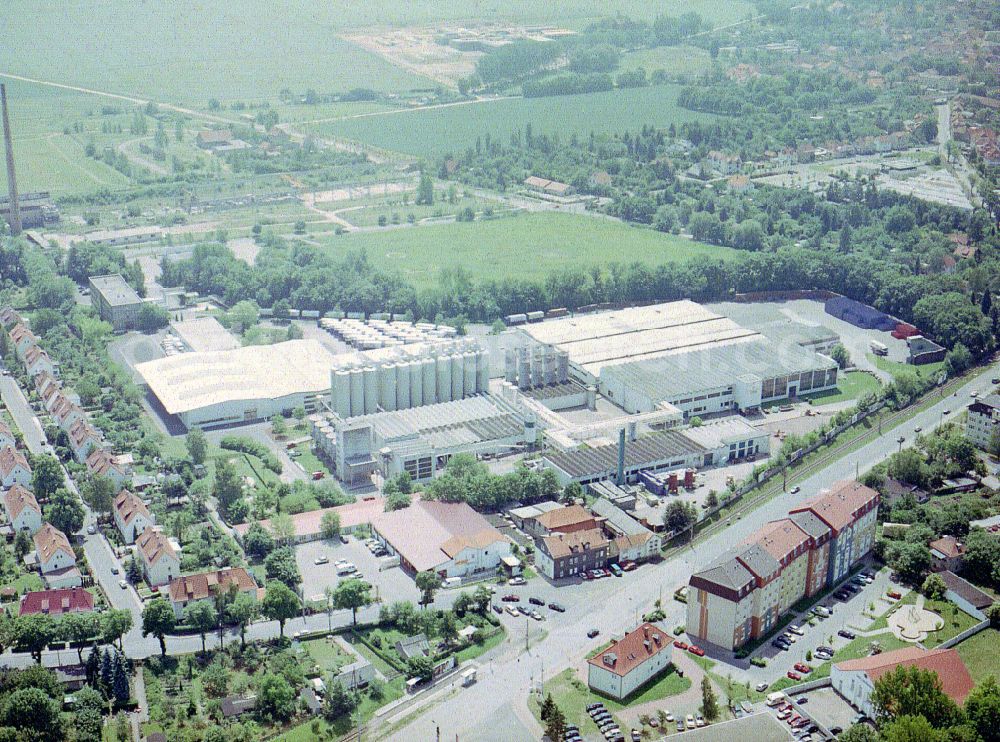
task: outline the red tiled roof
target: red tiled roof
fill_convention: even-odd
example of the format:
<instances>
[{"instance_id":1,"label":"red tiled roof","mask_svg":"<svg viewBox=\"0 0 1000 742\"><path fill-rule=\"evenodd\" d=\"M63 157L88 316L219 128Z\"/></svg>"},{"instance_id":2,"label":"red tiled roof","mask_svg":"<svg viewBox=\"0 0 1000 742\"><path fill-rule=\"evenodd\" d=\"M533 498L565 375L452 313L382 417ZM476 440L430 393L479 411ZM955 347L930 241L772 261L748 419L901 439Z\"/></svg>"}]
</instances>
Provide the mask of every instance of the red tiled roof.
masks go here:
<instances>
[{"instance_id":1,"label":"red tiled roof","mask_svg":"<svg viewBox=\"0 0 1000 742\"><path fill-rule=\"evenodd\" d=\"M80 418L71 426L68 432L68 436L71 446L74 450L81 448L88 439L92 439L99 443L100 441L100 436L96 429L84 418Z\"/></svg>"},{"instance_id":2,"label":"red tiled roof","mask_svg":"<svg viewBox=\"0 0 1000 742\"><path fill-rule=\"evenodd\" d=\"M147 520L152 521L152 518L148 509L144 502L134 494L127 490L122 490L115 499L114 504L115 511L127 526L136 516L140 514L145 516Z\"/></svg>"},{"instance_id":3,"label":"red tiled roof","mask_svg":"<svg viewBox=\"0 0 1000 742\"><path fill-rule=\"evenodd\" d=\"M586 551L602 548L611 544L600 529L589 529L565 533L559 532L543 537L542 540L548 552L553 559L566 557L575 552Z\"/></svg>"},{"instance_id":4,"label":"red tiled roof","mask_svg":"<svg viewBox=\"0 0 1000 742\"><path fill-rule=\"evenodd\" d=\"M13 438L13 434L9 426L8 426L2 421L0 421L0 437L4 437Z\"/></svg>"},{"instance_id":5,"label":"red tiled roof","mask_svg":"<svg viewBox=\"0 0 1000 742\"><path fill-rule=\"evenodd\" d=\"M19 345L21 340L27 338L35 342L36 338L29 328L21 322L18 322L9 332L9 336L15 345Z\"/></svg>"},{"instance_id":6,"label":"red tiled roof","mask_svg":"<svg viewBox=\"0 0 1000 742\"><path fill-rule=\"evenodd\" d=\"M940 552L948 558L953 558L965 555L966 547L953 536L948 535L929 543L929 548Z\"/></svg>"},{"instance_id":7,"label":"red tiled roof","mask_svg":"<svg viewBox=\"0 0 1000 742\"><path fill-rule=\"evenodd\" d=\"M212 595L212 588L218 585L226 588L231 582L238 585L240 592L257 591L257 585L252 576L243 568L229 568L210 572L206 572L179 577L171 581L169 587L170 599L174 602L182 602L205 599Z\"/></svg>"},{"instance_id":8,"label":"red tiled roof","mask_svg":"<svg viewBox=\"0 0 1000 742\"><path fill-rule=\"evenodd\" d=\"M94 608L94 595L82 587L67 588L29 592L23 596L19 610L19 615L44 613L49 615L56 616L71 612L91 612Z\"/></svg>"},{"instance_id":9,"label":"red tiled roof","mask_svg":"<svg viewBox=\"0 0 1000 742\"><path fill-rule=\"evenodd\" d=\"M34 536L34 543L41 562L47 562L56 552L61 550L66 552L69 556L75 560L75 556L68 539L65 534L53 526L49 523L45 523L42 527Z\"/></svg>"},{"instance_id":10,"label":"red tiled roof","mask_svg":"<svg viewBox=\"0 0 1000 742\"><path fill-rule=\"evenodd\" d=\"M26 458L15 447L7 445L0 449L0 475L7 477L12 473L16 466L20 465L26 470L30 472L31 470Z\"/></svg>"},{"instance_id":11,"label":"red tiled roof","mask_svg":"<svg viewBox=\"0 0 1000 742\"><path fill-rule=\"evenodd\" d=\"M16 482L4 495L4 499L9 516L13 522L26 507L36 512L41 513L41 509L33 493Z\"/></svg>"},{"instance_id":12,"label":"red tiled roof","mask_svg":"<svg viewBox=\"0 0 1000 742\"><path fill-rule=\"evenodd\" d=\"M136 545L148 564L153 565L162 558L169 556L178 561L177 555L166 534L151 527L147 527L136 539Z\"/></svg>"},{"instance_id":13,"label":"red tiled roof","mask_svg":"<svg viewBox=\"0 0 1000 742\"><path fill-rule=\"evenodd\" d=\"M614 642L611 646L589 658L588 663L623 677L643 663L663 651L669 652L673 641L666 633L650 623L643 623L634 631L625 635L620 641Z\"/></svg>"},{"instance_id":14,"label":"red tiled roof","mask_svg":"<svg viewBox=\"0 0 1000 742\"><path fill-rule=\"evenodd\" d=\"M109 451L99 448L91 452L86 461L87 468L93 474L99 476L109 476L110 471L115 470L123 474L121 468L115 463L113 455Z\"/></svg>"},{"instance_id":15,"label":"red tiled roof","mask_svg":"<svg viewBox=\"0 0 1000 742\"><path fill-rule=\"evenodd\" d=\"M811 511L835 531L839 532L853 521L857 512L872 502L878 500L878 492L855 481L849 480L835 483L830 491L791 510L791 512Z\"/></svg>"},{"instance_id":16,"label":"red tiled roof","mask_svg":"<svg viewBox=\"0 0 1000 742\"><path fill-rule=\"evenodd\" d=\"M780 561L790 555L795 549L808 543L810 537L798 525L788 518L784 518L767 524L749 538L746 543L755 543L759 545L773 557Z\"/></svg>"},{"instance_id":17,"label":"red tiled roof","mask_svg":"<svg viewBox=\"0 0 1000 742\"><path fill-rule=\"evenodd\" d=\"M887 652L873 656L841 662L834 665L841 671L864 671L873 682L898 667L916 667L934 672L940 680L943 692L958 704L962 704L975 685L961 657L955 649L924 650L915 646Z\"/></svg>"},{"instance_id":18,"label":"red tiled roof","mask_svg":"<svg viewBox=\"0 0 1000 742\"><path fill-rule=\"evenodd\" d=\"M585 508L579 505L572 505L567 507L557 508L540 514L534 519L549 531L595 521L594 516Z\"/></svg>"}]
</instances>

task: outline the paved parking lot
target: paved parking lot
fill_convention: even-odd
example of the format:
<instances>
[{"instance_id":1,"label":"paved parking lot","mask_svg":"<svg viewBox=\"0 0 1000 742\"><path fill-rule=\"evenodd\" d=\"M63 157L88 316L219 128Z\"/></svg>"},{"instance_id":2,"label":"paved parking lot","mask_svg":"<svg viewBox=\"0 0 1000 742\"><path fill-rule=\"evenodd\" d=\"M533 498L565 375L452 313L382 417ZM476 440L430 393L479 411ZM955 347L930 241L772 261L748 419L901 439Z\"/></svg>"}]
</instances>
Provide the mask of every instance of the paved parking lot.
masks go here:
<instances>
[{"instance_id":1,"label":"paved parking lot","mask_svg":"<svg viewBox=\"0 0 1000 742\"><path fill-rule=\"evenodd\" d=\"M838 727L843 730L851 726L858 713L847 702L830 687L823 687L804 694L809 700L802 708L818 723L829 730Z\"/></svg>"},{"instance_id":2,"label":"paved parking lot","mask_svg":"<svg viewBox=\"0 0 1000 742\"><path fill-rule=\"evenodd\" d=\"M302 544L296 547L296 560L303 578L303 593L307 599L323 594L326 586L335 586L346 577L337 576L334 562L343 559L353 563L359 571L359 576L373 585L382 601L386 603L397 600L408 600L415 603L421 598L413 580L398 567L379 572L377 559L369 551L362 542L350 536L346 545L337 540L322 540ZM315 559L325 555L329 560L328 564L316 565Z\"/></svg>"}]
</instances>

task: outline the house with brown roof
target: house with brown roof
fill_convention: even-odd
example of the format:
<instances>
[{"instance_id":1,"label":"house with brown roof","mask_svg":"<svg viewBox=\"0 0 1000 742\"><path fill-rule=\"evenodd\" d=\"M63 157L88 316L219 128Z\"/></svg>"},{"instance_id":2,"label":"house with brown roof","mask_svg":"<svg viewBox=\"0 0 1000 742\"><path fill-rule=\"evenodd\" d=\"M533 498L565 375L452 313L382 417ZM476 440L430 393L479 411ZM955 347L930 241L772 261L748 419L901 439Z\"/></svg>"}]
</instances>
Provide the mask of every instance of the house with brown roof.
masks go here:
<instances>
[{"instance_id":1,"label":"house with brown roof","mask_svg":"<svg viewBox=\"0 0 1000 742\"><path fill-rule=\"evenodd\" d=\"M23 361L25 354L29 347L37 344L37 338L24 323L18 322L9 330L8 334L15 350L16 355Z\"/></svg>"},{"instance_id":2,"label":"house with brown roof","mask_svg":"<svg viewBox=\"0 0 1000 742\"><path fill-rule=\"evenodd\" d=\"M580 505L570 505L545 511L523 521L523 529L529 536L536 537L556 533L569 533L577 531L592 530L599 527L598 521L592 513Z\"/></svg>"},{"instance_id":3,"label":"house with brown roof","mask_svg":"<svg viewBox=\"0 0 1000 742\"><path fill-rule=\"evenodd\" d=\"M875 718L875 710L870 698L878 679L900 667L915 667L934 672L940 681L942 690L947 696L961 706L973 688L974 683L965 664L955 649L943 649L927 650L914 646L862 658L835 663L831 669L831 683L835 691L854 707L870 718Z\"/></svg>"},{"instance_id":4,"label":"house with brown roof","mask_svg":"<svg viewBox=\"0 0 1000 742\"><path fill-rule=\"evenodd\" d=\"M51 373L43 372L34 377L35 388L47 411L48 409L48 401L60 388L60 383Z\"/></svg>"},{"instance_id":5,"label":"house with brown roof","mask_svg":"<svg viewBox=\"0 0 1000 742\"><path fill-rule=\"evenodd\" d=\"M0 419L0 449L8 446L12 447L16 447L16 439L11 429Z\"/></svg>"},{"instance_id":6,"label":"house with brown roof","mask_svg":"<svg viewBox=\"0 0 1000 742\"><path fill-rule=\"evenodd\" d=\"M672 638L651 623L644 623L633 631L624 635L621 640L613 640L610 646L588 658L588 685L590 689L621 701L630 696L666 671L671 662L672 652Z\"/></svg>"},{"instance_id":7,"label":"house with brown roof","mask_svg":"<svg viewBox=\"0 0 1000 742\"><path fill-rule=\"evenodd\" d=\"M126 468L118 463L112 453L102 448L97 448L87 457L86 464L88 471L94 477L106 477L112 481L116 492L121 490L125 485L127 478Z\"/></svg>"},{"instance_id":8,"label":"house with brown roof","mask_svg":"<svg viewBox=\"0 0 1000 742\"><path fill-rule=\"evenodd\" d=\"M94 594L81 587L73 587L51 590L35 591L26 593L22 598L19 609L19 615L28 615L43 614L54 616L75 612L90 612L94 610Z\"/></svg>"},{"instance_id":9,"label":"house with brown roof","mask_svg":"<svg viewBox=\"0 0 1000 742\"><path fill-rule=\"evenodd\" d=\"M24 362L26 370L30 376L34 377L42 373L53 374L55 371L55 366L48 355L46 351L37 345L32 345L26 351L24 357Z\"/></svg>"},{"instance_id":10,"label":"house with brown roof","mask_svg":"<svg viewBox=\"0 0 1000 742\"><path fill-rule=\"evenodd\" d=\"M15 484L19 484L24 487L30 487L32 482L32 470L25 456L11 444L0 448L0 487L9 488Z\"/></svg>"},{"instance_id":11,"label":"house with brown roof","mask_svg":"<svg viewBox=\"0 0 1000 742\"><path fill-rule=\"evenodd\" d=\"M63 391L59 390L54 393L50 399L48 409L49 413L60 429L67 432L78 420L86 419L85 414L81 407Z\"/></svg>"},{"instance_id":12,"label":"house with brown roof","mask_svg":"<svg viewBox=\"0 0 1000 742\"><path fill-rule=\"evenodd\" d=\"M946 586L945 598L956 605L967 613L982 620L986 617L985 611L996 601L991 596L949 570L939 573Z\"/></svg>"},{"instance_id":13,"label":"house with brown roof","mask_svg":"<svg viewBox=\"0 0 1000 742\"><path fill-rule=\"evenodd\" d=\"M557 532L536 539L535 565L540 572L550 579L561 579L606 566L611 552L611 544L600 528L594 528L589 530L573 531L567 533Z\"/></svg>"},{"instance_id":14,"label":"house with brown roof","mask_svg":"<svg viewBox=\"0 0 1000 742\"><path fill-rule=\"evenodd\" d=\"M0 312L0 325L6 330L18 323L22 322L22 319L16 310L9 306L5 306Z\"/></svg>"},{"instance_id":15,"label":"house with brown roof","mask_svg":"<svg viewBox=\"0 0 1000 742\"><path fill-rule=\"evenodd\" d=\"M116 525L126 543L132 543L148 528L155 525L155 518L149 510L143 500L128 490L122 490L115 498L113 506L113 514Z\"/></svg>"},{"instance_id":16,"label":"house with brown roof","mask_svg":"<svg viewBox=\"0 0 1000 742\"><path fill-rule=\"evenodd\" d=\"M42 526L42 511L35 497L31 491L16 482L12 487L5 492L3 496L4 507L8 520L15 532L25 531L30 535L35 534Z\"/></svg>"},{"instance_id":17,"label":"house with brown roof","mask_svg":"<svg viewBox=\"0 0 1000 742\"><path fill-rule=\"evenodd\" d=\"M214 149L229 145L233 140L232 132L226 129L218 130L203 130L198 132L197 137L197 146L203 149Z\"/></svg>"},{"instance_id":18,"label":"house with brown roof","mask_svg":"<svg viewBox=\"0 0 1000 742\"><path fill-rule=\"evenodd\" d=\"M927 544L931 553L931 567L933 571L938 572L948 571L955 572L961 571L963 565L966 546L952 535L946 535Z\"/></svg>"},{"instance_id":19,"label":"house with brown roof","mask_svg":"<svg viewBox=\"0 0 1000 742\"><path fill-rule=\"evenodd\" d=\"M160 586L168 583L180 574L180 562L179 547L175 548L169 537L163 532L152 527L147 527L136 539L136 553L147 583L151 586Z\"/></svg>"},{"instance_id":20,"label":"house with brown roof","mask_svg":"<svg viewBox=\"0 0 1000 742\"><path fill-rule=\"evenodd\" d=\"M66 535L49 523L45 523L33 538L39 567L48 587L53 589L79 586L82 581L80 573L76 566L75 554Z\"/></svg>"},{"instance_id":21,"label":"house with brown roof","mask_svg":"<svg viewBox=\"0 0 1000 742\"><path fill-rule=\"evenodd\" d=\"M67 438L75 459L80 463L85 462L90 453L103 444L102 436L86 418L80 418L67 430Z\"/></svg>"},{"instance_id":22,"label":"house with brown roof","mask_svg":"<svg viewBox=\"0 0 1000 742\"><path fill-rule=\"evenodd\" d=\"M503 558L511 555L511 541L466 503L449 503L419 500L404 509L376 515L372 521L373 536L382 543L389 552L400 557L401 566L409 572L434 571L444 578L494 573L498 570Z\"/></svg>"},{"instance_id":23,"label":"house with brown roof","mask_svg":"<svg viewBox=\"0 0 1000 742\"><path fill-rule=\"evenodd\" d=\"M239 593L258 595L258 584L245 568L228 568L218 570L182 576L171 580L169 588L169 598L174 609L175 614L179 619L183 614L184 608L191 603L212 598L219 588L227 592L232 584Z\"/></svg>"}]
</instances>

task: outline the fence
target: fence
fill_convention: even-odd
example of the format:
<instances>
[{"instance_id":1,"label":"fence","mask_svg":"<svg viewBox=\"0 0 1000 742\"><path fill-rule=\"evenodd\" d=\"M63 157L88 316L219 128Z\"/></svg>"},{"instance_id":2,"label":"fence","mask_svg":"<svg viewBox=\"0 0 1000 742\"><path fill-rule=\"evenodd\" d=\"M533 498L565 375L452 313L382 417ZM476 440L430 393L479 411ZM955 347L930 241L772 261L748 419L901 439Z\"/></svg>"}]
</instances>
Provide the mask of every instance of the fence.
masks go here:
<instances>
[{"instance_id":1,"label":"fence","mask_svg":"<svg viewBox=\"0 0 1000 742\"><path fill-rule=\"evenodd\" d=\"M968 629L952 638L941 643L938 648L950 648L956 645L989 627L991 623L990 620L986 619Z\"/></svg>"},{"instance_id":2,"label":"fence","mask_svg":"<svg viewBox=\"0 0 1000 742\"><path fill-rule=\"evenodd\" d=\"M827 676L816 680L809 681L785 688L782 692L789 696L817 689L823 687L830 686L832 683L831 677Z\"/></svg>"}]
</instances>

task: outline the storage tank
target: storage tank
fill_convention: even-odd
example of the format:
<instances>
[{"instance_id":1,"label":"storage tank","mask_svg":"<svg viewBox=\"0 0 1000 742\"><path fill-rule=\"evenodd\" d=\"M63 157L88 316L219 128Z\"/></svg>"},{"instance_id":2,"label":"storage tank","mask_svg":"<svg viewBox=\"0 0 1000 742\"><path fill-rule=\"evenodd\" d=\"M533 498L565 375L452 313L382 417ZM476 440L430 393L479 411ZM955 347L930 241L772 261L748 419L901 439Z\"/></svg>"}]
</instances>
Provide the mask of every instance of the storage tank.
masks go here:
<instances>
[{"instance_id":1,"label":"storage tank","mask_svg":"<svg viewBox=\"0 0 1000 742\"><path fill-rule=\"evenodd\" d=\"M409 362L410 370L410 407L419 407L423 405L423 370L421 360L418 359L413 361Z\"/></svg>"},{"instance_id":2,"label":"storage tank","mask_svg":"<svg viewBox=\"0 0 1000 742\"><path fill-rule=\"evenodd\" d=\"M515 384L517 380L517 355L513 349L507 349L505 352L505 379L508 383Z\"/></svg>"},{"instance_id":3,"label":"storage tank","mask_svg":"<svg viewBox=\"0 0 1000 742\"><path fill-rule=\"evenodd\" d=\"M677 472L670 472L668 475L668 489L670 493L674 494L678 493L679 479Z\"/></svg>"},{"instance_id":4,"label":"storage tank","mask_svg":"<svg viewBox=\"0 0 1000 742\"><path fill-rule=\"evenodd\" d=\"M338 370L333 372L332 377L332 398L334 410L341 418L345 418L349 417L351 412L350 397L350 376L348 371L344 370Z\"/></svg>"},{"instance_id":5,"label":"storage tank","mask_svg":"<svg viewBox=\"0 0 1000 742\"><path fill-rule=\"evenodd\" d=\"M695 485L695 470L692 468L687 468L684 473L684 487L687 489L693 489Z\"/></svg>"},{"instance_id":6,"label":"storage tank","mask_svg":"<svg viewBox=\"0 0 1000 742\"><path fill-rule=\"evenodd\" d=\"M531 375L533 387L538 388L546 385L544 366L545 351L541 348L536 348L531 361Z\"/></svg>"},{"instance_id":7,"label":"storage tank","mask_svg":"<svg viewBox=\"0 0 1000 742\"><path fill-rule=\"evenodd\" d=\"M559 382L566 382L568 379L568 353L564 351L559 351L557 357L557 377Z\"/></svg>"},{"instance_id":8,"label":"storage tank","mask_svg":"<svg viewBox=\"0 0 1000 742\"><path fill-rule=\"evenodd\" d=\"M380 368L379 372L381 381L380 406L387 411L396 411L396 387L397 383L396 370L396 364L386 364Z\"/></svg>"},{"instance_id":9,"label":"storage tank","mask_svg":"<svg viewBox=\"0 0 1000 742\"><path fill-rule=\"evenodd\" d=\"M530 369L529 351L525 348L520 348L517 363L518 387L522 390L526 390L531 388L532 384Z\"/></svg>"},{"instance_id":10,"label":"storage tank","mask_svg":"<svg viewBox=\"0 0 1000 742\"><path fill-rule=\"evenodd\" d=\"M397 372L396 377L396 408L400 410L411 408L410 389L411 363L404 361L397 364L396 368Z\"/></svg>"},{"instance_id":11,"label":"storage tank","mask_svg":"<svg viewBox=\"0 0 1000 742\"><path fill-rule=\"evenodd\" d=\"M544 376L546 386L556 384L558 371L557 366L557 359L554 352L550 349L545 352L543 356Z\"/></svg>"},{"instance_id":12,"label":"storage tank","mask_svg":"<svg viewBox=\"0 0 1000 742\"><path fill-rule=\"evenodd\" d=\"M420 362L422 372L423 384L423 404L433 404L437 402L436 383L436 375L435 360L432 358L423 358Z\"/></svg>"},{"instance_id":13,"label":"storage tank","mask_svg":"<svg viewBox=\"0 0 1000 742\"><path fill-rule=\"evenodd\" d=\"M445 355L441 355L436 358L437 388L437 402L446 402L452 400L452 387L451 360L449 356Z\"/></svg>"},{"instance_id":14,"label":"storage tank","mask_svg":"<svg viewBox=\"0 0 1000 742\"><path fill-rule=\"evenodd\" d=\"M463 367L464 377L463 392L465 397L474 396L477 392L476 388L477 376L477 368L476 353L471 350L463 354Z\"/></svg>"},{"instance_id":15,"label":"storage tank","mask_svg":"<svg viewBox=\"0 0 1000 742\"><path fill-rule=\"evenodd\" d=\"M484 350L480 350L477 354L477 382L476 389L477 393L483 394L488 393L489 389L490 373L490 357L488 352Z\"/></svg>"},{"instance_id":16,"label":"storage tank","mask_svg":"<svg viewBox=\"0 0 1000 742\"><path fill-rule=\"evenodd\" d=\"M373 367L366 367L364 370L364 406L365 414L371 414L377 412L379 401L379 372L377 368Z\"/></svg>"},{"instance_id":17,"label":"storage tank","mask_svg":"<svg viewBox=\"0 0 1000 742\"><path fill-rule=\"evenodd\" d=\"M464 380L463 359L461 353L456 353L450 357L451 369L451 400L459 400L463 398L464 394Z\"/></svg>"},{"instance_id":18,"label":"storage tank","mask_svg":"<svg viewBox=\"0 0 1000 742\"><path fill-rule=\"evenodd\" d=\"M349 376L350 381L351 415L356 416L364 414L364 373L361 368L351 369Z\"/></svg>"}]
</instances>

